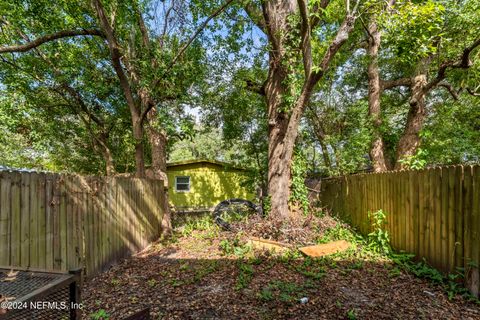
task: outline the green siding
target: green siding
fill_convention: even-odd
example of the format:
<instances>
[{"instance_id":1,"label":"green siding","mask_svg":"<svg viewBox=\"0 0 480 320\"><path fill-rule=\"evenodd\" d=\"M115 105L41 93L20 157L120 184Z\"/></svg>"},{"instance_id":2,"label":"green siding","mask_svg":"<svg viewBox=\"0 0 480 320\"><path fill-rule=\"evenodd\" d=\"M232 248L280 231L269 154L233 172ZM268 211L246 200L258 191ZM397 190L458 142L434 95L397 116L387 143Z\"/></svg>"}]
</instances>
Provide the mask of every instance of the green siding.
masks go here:
<instances>
[{"instance_id":1,"label":"green siding","mask_svg":"<svg viewBox=\"0 0 480 320\"><path fill-rule=\"evenodd\" d=\"M207 163L195 163L170 167L167 169L169 197L170 204L179 209L192 209L209 208L213 207L223 200L234 198L239 198L253 200L256 195L241 184L245 181L246 175L244 171L233 169L227 169L219 165ZM186 192L177 192L175 189L175 176L190 176L190 191Z\"/></svg>"}]
</instances>

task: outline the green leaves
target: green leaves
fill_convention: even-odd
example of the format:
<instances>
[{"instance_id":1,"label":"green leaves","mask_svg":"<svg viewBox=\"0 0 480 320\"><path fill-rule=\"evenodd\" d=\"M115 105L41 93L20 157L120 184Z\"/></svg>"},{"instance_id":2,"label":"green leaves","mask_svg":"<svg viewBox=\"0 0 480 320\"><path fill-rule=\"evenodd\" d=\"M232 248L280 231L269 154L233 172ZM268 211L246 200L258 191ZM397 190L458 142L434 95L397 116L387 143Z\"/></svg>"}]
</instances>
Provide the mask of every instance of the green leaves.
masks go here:
<instances>
[{"instance_id":1,"label":"green leaves","mask_svg":"<svg viewBox=\"0 0 480 320\"><path fill-rule=\"evenodd\" d=\"M428 151L425 150L421 148L419 148L416 154L411 156L408 156L402 159L399 159L398 162L399 162L406 166L406 168L414 170L419 170L425 168L427 164Z\"/></svg>"},{"instance_id":2,"label":"green leaves","mask_svg":"<svg viewBox=\"0 0 480 320\"><path fill-rule=\"evenodd\" d=\"M445 7L440 2L429 0L418 3L407 1L403 1L397 2L392 11L388 10L380 17L380 27L386 31L384 37L386 46L395 52L396 58L408 64L415 64L418 60L436 52L438 39L443 35L442 31L445 23L444 18Z\"/></svg>"}]
</instances>

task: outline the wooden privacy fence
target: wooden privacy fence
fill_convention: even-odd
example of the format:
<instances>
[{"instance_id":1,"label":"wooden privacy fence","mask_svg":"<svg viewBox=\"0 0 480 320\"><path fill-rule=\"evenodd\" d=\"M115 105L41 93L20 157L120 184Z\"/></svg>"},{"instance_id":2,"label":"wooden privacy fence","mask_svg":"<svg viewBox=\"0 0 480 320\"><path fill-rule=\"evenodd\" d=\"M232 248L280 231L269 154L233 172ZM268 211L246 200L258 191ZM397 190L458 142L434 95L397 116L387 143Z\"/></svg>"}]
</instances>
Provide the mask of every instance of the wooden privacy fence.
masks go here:
<instances>
[{"instance_id":1,"label":"wooden privacy fence","mask_svg":"<svg viewBox=\"0 0 480 320\"><path fill-rule=\"evenodd\" d=\"M413 253L419 258L424 258L433 266L445 272L452 272L459 268L465 268L466 284L472 293L478 296L479 291L480 223L480 166L455 166L431 168L417 171L397 171L382 173L359 174L338 178L322 180L319 197L322 204L344 219L348 220L364 234L371 232L371 222L367 214L382 209L387 215L387 229L390 235L392 245L395 249Z\"/></svg>"},{"instance_id":2,"label":"wooden privacy fence","mask_svg":"<svg viewBox=\"0 0 480 320\"><path fill-rule=\"evenodd\" d=\"M160 223L163 213L162 204L164 200L163 182L159 180L152 180L133 178L106 178L59 174L0 171L0 265L58 270L67 270L79 267L85 267L87 275L92 275L102 270L122 258L147 246L149 242L157 238L160 232Z\"/></svg>"}]
</instances>

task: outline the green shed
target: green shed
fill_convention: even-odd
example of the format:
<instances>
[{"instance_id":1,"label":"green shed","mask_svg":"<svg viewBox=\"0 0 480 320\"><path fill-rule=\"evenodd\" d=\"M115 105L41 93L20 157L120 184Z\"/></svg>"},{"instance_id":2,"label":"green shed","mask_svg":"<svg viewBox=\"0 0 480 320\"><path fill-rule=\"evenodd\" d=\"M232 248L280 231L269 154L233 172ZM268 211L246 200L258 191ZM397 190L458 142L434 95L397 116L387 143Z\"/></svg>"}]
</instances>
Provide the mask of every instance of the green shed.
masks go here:
<instances>
[{"instance_id":1,"label":"green shed","mask_svg":"<svg viewBox=\"0 0 480 320\"><path fill-rule=\"evenodd\" d=\"M248 171L223 162L202 159L177 162L167 164L168 188L169 199L171 207L176 211L198 211L209 210L213 208L220 202L227 199L236 198L251 200L255 198L254 192L245 186L245 182L248 178Z\"/></svg>"}]
</instances>

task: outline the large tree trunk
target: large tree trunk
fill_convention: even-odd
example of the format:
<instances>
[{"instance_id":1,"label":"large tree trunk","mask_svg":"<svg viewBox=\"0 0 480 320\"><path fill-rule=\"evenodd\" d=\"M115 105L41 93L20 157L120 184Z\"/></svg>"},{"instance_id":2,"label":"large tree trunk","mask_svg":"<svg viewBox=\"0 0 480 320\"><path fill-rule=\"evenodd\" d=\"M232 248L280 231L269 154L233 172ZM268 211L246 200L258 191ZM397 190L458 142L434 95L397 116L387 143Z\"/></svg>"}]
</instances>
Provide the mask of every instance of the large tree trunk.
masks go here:
<instances>
[{"instance_id":1,"label":"large tree trunk","mask_svg":"<svg viewBox=\"0 0 480 320\"><path fill-rule=\"evenodd\" d=\"M382 122L381 111L381 105L380 101L382 92L378 63L378 53L381 41L381 34L375 21L376 17L374 16L368 26L368 44L367 53L370 59L368 67L368 93L369 115L371 119L373 127L373 138L370 150L370 156L374 171L379 172L387 171L391 166L385 154L385 146L381 131Z\"/></svg>"},{"instance_id":2,"label":"large tree trunk","mask_svg":"<svg viewBox=\"0 0 480 320\"><path fill-rule=\"evenodd\" d=\"M284 219L289 217L288 201L290 196L291 159L291 155L293 151L286 150L285 137L286 127L288 124L288 119L283 119L269 128L268 161L268 194L270 195L271 205L271 210L270 214L274 217Z\"/></svg>"},{"instance_id":3,"label":"large tree trunk","mask_svg":"<svg viewBox=\"0 0 480 320\"><path fill-rule=\"evenodd\" d=\"M269 164L268 173L268 192L270 196L271 204L271 216L274 218L285 219L290 217L290 212L288 204L290 196L291 163L301 117L309 100L312 93L314 83L306 83L300 96L292 107L290 112L282 112L280 103L282 96L286 90L284 86L285 73L282 67L273 68L273 74L269 79L265 87L266 98L269 114L269 131L268 160Z\"/></svg>"},{"instance_id":4,"label":"large tree trunk","mask_svg":"<svg viewBox=\"0 0 480 320\"><path fill-rule=\"evenodd\" d=\"M410 107L404 131L398 143L396 153L396 159L395 168L396 170L404 168L404 165L398 161L414 155L415 155L421 142L420 136L420 132L423 126L426 114L425 109L425 93L424 88L427 83L425 74L420 74L413 79L413 83L411 97L410 102L409 100Z\"/></svg>"},{"instance_id":5,"label":"large tree trunk","mask_svg":"<svg viewBox=\"0 0 480 320\"><path fill-rule=\"evenodd\" d=\"M166 132L155 127L154 123L157 116L157 110L153 108L146 114L149 121L149 126L147 132L151 148L152 166L147 172L147 177L154 179L162 180L164 185L164 193L165 193L163 205L164 214L161 223L161 231L163 236L169 237L172 233L171 213L169 205L168 192L167 161L166 163L167 155L167 144L168 140Z\"/></svg>"},{"instance_id":6,"label":"large tree trunk","mask_svg":"<svg viewBox=\"0 0 480 320\"><path fill-rule=\"evenodd\" d=\"M346 42L355 22L355 17L348 12L347 17L341 25L335 38L330 44L318 66L318 71L313 71L313 61L311 44L310 40L311 32L310 18L308 14L308 6L305 1L285 0L269 0L262 2L264 22L265 29L270 46L269 53L269 73L264 88L266 103L268 108L269 142L268 158L269 162L268 183L268 191L271 198L271 218L285 219L291 216L288 206L290 192L291 162L300 119L311 96L313 88L328 68L329 64L342 45ZM304 82L299 95L293 103L286 96L295 97L299 88L292 87L286 77L296 71L291 68L297 62L298 58L302 58L304 67ZM290 17L299 11L301 16L301 52L296 52L294 48L299 45L290 36L298 26ZM327 1L321 5L324 9L329 1Z\"/></svg>"},{"instance_id":7,"label":"large tree trunk","mask_svg":"<svg viewBox=\"0 0 480 320\"><path fill-rule=\"evenodd\" d=\"M292 106L284 106L284 95L289 92L286 79L288 73L284 38L289 29L287 17L295 12L297 8L297 2L293 0L287 1L267 1L262 3L269 41L273 47L269 54L269 72L265 88L265 97L268 110L268 123L269 127L268 144L268 193L270 197L271 205L270 216L274 219L287 219L290 215L288 203L290 195L291 162L297 127L291 129L289 123L291 114L281 110ZM289 139L294 141L286 141Z\"/></svg>"}]
</instances>

